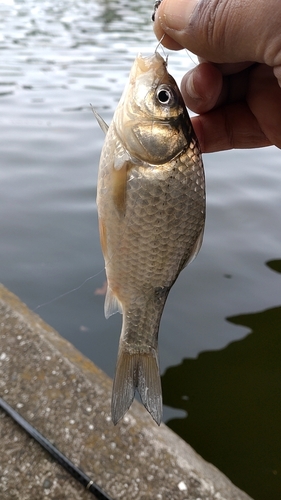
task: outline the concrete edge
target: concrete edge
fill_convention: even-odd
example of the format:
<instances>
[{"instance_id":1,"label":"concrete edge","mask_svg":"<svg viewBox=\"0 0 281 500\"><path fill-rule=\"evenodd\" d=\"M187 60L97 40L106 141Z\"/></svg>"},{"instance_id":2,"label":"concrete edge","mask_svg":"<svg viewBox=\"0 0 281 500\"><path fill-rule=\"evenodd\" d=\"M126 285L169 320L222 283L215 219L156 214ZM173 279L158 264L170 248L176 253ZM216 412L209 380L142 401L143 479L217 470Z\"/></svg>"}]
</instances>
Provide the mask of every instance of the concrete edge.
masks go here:
<instances>
[{"instance_id":1,"label":"concrete edge","mask_svg":"<svg viewBox=\"0 0 281 500\"><path fill-rule=\"evenodd\" d=\"M249 496L233 485L230 480L215 467L204 460L186 443L163 424L158 428L141 405L136 401L123 421L114 428L110 418L111 379L89 360L2 285L0 287L0 394L32 424L50 440L58 443L58 447L89 475L115 499L143 499L176 500L180 499L225 500L250 500ZM38 482L29 483L25 494L23 490L23 477L21 473L15 475L13 468L19 462L10 459L11 470L5 470L5 489L0 478L0 493L8 492L13 482L13 492L17 481L21 486L20 496L12 496L24 500L45 498L44 477L50 474L40 448L32 451L36 457ZM89 493L82 491L73 483L74 490L60 498L88 498ZM57 498L60 486L59 478L52 482L53 488L49 488L46 498ZM7 454L0 455L0 477L7 460ZM9 421L6 436L13 434L14 424ZM1 418L0 431L4 421L7 427L8 418ZM3 446L9 447L9 439L5 441L2 433ZM31 496L30 483L36 496ZM27 440L21 435L18 440ZM65 479L61 485L65 489Z\"/></svg>"}]
</instances>

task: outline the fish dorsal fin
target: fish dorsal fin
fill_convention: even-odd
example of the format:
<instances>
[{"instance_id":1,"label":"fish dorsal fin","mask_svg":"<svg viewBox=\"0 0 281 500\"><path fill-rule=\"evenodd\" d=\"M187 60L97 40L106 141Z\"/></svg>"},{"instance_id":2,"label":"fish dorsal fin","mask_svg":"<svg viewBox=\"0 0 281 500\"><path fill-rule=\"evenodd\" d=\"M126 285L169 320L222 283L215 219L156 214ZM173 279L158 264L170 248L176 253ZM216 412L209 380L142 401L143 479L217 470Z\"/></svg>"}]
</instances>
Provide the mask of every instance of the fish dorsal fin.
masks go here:
<instances>
[{"instance_id":1,"label":"fish dorsal fin","mask_svg":"<svg viewBox=\"0 0 281 500\"><path fill-rule=\"evenodd\" d=\"M100 127L105 134L107 133L109 127L105 121L103 119L97 112L91 104L91 107L92 111L95 116L98 123Z\"/></svg>"},{"instance_id":2,"label":"fish dorsal fin","mask_svg":"<svg viewBox=\"0 0 281 500\"><path fill-rule=\"evenodd\" d=\"M104 310L105 316L107 320L111 315L112 315L118 312L122 315L122 307L118 300L109 286L108 285L105 299Z\"/></svg>"}]
</instances>

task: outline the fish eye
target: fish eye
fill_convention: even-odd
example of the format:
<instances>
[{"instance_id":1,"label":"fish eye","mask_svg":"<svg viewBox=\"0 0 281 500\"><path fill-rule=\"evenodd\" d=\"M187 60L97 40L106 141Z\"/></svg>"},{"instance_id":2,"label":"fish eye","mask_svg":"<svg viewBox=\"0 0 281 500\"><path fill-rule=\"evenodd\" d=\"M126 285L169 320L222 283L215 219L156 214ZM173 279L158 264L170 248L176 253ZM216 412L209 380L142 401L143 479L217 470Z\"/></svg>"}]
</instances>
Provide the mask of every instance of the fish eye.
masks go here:
<instances>
[{"instance_id":1,"label":"fish eye","mask_svg":"<svg viewBox=\"0 0 281 500\"><path fill-rule=\"evenodd\" d=\"M174 95L172 91L169 87L165 85L160 85L162 86L158 87L156 94L156 96L158 100L161 105L173 105L175 101Z\"/></svg>"}]
</instances>

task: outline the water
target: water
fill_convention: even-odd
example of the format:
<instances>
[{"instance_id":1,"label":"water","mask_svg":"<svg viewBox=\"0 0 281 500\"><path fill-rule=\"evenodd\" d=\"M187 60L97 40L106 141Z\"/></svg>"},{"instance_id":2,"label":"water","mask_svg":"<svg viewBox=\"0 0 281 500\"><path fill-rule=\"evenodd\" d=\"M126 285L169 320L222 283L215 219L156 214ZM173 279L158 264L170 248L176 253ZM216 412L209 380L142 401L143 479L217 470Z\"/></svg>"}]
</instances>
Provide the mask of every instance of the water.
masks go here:
<instances>
[{"instance_id":1,"label":"water","mask_svg":"<svg viewBox=\"0 0 281 500\"><path fill-rule=\"evenodd\" d=\"M103 260L99 243L95 199L98 160L103 137L90 109L91 102L106 121L110 121L134 58L139 51L150 53L156 47L150 21L152 1L144 0L135 3L127 1L60 1L0 1L0 235L0 280L41 316L111 376L114 372L121 320L118 314L106 321L103 315L103 296L95 293L104 283ZM205 155L207 190L207 221L203 247L198 257L180 276L169 297L161 323L160 352L165 407L164 420L202 454L257 500L279 500L281 492L281 450L280 432L281 410L281 239L280 197L281 185L280 151L273 147L259 150L235 151ZM169 69L178 81L192 63L185 51L169 55ZM92 276L81 288L54 301L56 297L78 286Z\"/></svg>"}]
</instances>

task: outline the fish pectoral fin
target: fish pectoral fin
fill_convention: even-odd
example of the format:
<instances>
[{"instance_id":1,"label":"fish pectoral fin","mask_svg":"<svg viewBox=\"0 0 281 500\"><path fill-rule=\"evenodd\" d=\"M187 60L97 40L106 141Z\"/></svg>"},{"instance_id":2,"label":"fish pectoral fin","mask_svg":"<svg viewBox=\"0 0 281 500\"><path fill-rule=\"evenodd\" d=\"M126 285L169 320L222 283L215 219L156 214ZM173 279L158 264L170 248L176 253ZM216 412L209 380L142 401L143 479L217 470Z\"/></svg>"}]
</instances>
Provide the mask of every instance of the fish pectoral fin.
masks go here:
<instances>
[{"instance_id":1,"label":"fish pectoral fin","mask_svg":"<svg viewBox=\"0 0 281 500\"><path fill-rule=\"evenodd\" d=\"M112 315L118 312L122 315L122 307L116 296L114 294L111 288L108 285L105 300L104 309L104 313L107 320L111 315Z\"/></svg>"},{"instance_id":2,"label":"fish pectoral fin","mask_svg":"<svg viewBox=\"0 0 281 500\"><path fill-rule=\"evenodd\" d=\"M137 161L138 160L132 158L129 152L126 148L123 139L121 140L116 129L116 127L114 127L115 132L116 136L114 152L114 158L113 165L114 169L118 171L119 170L123 168L123 165L128 163L128 162L132 163L136 163Z\"/></svg>"},{"instance_id":3,"label":"fish pectoral fin","mask_svg":"<svg viewBox=\"0 0 281 500\"><path fill-rule=\"evenodd\" d=\"M109 127L105 121L103 119L97 112L92 105L90 105L93 113L94 114L99 125L102 130L106 135L107 132Z\"/></svg>"},{"instance_id":4,"label":"fish pectoral fin","mask_svg":"<svg viewBox=\"0 0 281 500\"><path fill-rule=\"evenodd\" d=\"M137 352L131 353L123 347L121 342L119 349L115 376L113 385L111 411L112 415L112 420L115 426L125 414L130 407L134 399L135 391L137 389L140 395L143 404L156 423L160 426L162 415L162 393L160 376L157 353L153 348L148 352Z\"/></svg>"},{"instance_id":5,"label":"fish pectoral fin","mask_svg":"<svg viewBox=\"0 0 281 500\"><path fill-rule=\"evenodd\" d=\"M125 161L122 166L122 167L117 170L114 167L111 172L112 194L112 199L115 206L120 216L125 216L126 206L127 183L128 179L128 172L131 167L131 162Z\"/></svg>"},{"instance_id":6,"label":"fish pectoral fin","mask_svg":"<svg viewBox=\"0 0 281 500\"><path fill-rule=\"evenodd\" d=\"M124 164L132 160L129 154L125 148L119 143L116 148L116 153L114 159L114 163L113 165L115 170L117 170L117 171L123 168Z\"/></svg>"},{"instance_id":7,"label":"fish pectoral fin","mask_svg":"<svg viewBox=\"0 0 281 500\"><path fill-rule=\"evenodd\" d=\"M195 243L191 253L188 258L188 259L185 260L180 270L181 270L185 267L195 259L201 247L203 239L204 231L204 227L203 227Z\"/></svg>"}]
</instances>

